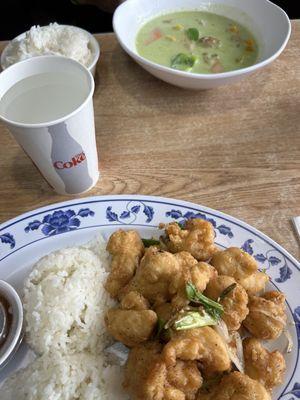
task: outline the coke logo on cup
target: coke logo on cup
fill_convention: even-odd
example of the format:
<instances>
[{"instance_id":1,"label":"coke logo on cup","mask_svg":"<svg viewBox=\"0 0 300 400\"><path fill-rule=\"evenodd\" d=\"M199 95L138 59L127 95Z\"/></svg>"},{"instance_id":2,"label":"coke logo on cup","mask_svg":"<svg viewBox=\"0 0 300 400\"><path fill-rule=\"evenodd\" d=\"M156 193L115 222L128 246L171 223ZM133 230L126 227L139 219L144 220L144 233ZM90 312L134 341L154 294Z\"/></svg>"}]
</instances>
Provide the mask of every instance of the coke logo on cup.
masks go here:
<instances>
[{"instance_id":1,"label":"coke logo on cup","mask_svg":"<svg viewBox=\"0 0 300 400\"><path fill-rule=\"evenodd\" d=\"M72 157L73 158L69 161L63 162L65 161L55 161L53 164L53 166L57 169L68 169L74 167L83 162L86 158L86 156L84 152L82 152L78 154Z\"/></svg>"}]
</instances>

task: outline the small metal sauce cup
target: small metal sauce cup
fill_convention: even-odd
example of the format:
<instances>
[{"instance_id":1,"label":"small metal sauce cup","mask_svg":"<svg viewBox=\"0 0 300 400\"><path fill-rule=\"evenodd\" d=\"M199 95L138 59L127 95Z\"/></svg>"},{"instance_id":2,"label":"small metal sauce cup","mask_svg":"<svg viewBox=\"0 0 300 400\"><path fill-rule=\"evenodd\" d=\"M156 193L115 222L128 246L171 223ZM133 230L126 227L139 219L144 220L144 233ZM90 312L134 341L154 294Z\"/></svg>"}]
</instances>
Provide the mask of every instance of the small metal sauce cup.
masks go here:
<instances>
[{"instance_id":1,"label":"small metal sauce cup","mask_svg":"<svg viewBox=\"0 0 300 400\"><path fill-rule=\"evenodd\" d=\"M23 339L23 309L21 299L13 287L5 281L0 280L0 298L4 299L5 305L3 302L0 311L0 335L1 333L0 342L0 369L2 369L13 357ZM4 306L8 305L8 309Z\"/></svg>"}]
</instances>

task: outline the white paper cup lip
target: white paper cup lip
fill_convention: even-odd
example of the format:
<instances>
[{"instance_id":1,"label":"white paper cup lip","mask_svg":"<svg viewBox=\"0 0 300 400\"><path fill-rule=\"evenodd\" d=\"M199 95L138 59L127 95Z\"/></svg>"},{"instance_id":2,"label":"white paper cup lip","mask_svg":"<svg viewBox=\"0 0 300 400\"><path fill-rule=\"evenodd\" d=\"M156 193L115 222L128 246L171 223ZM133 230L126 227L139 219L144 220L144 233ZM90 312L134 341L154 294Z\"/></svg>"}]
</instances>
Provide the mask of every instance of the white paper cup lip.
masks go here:
<instances>
[{"instance_id":1,"label":"white paper cup lip","mask_svg":"<svg viewBox=\"0 0 300 400\"><path fill-rule=\"evenodd\" d=\"M77 61L69 58L68 57L51 55L47 56L41 55L24 60L14 64L0 73L0 87L1 85L1 80L4 80L6 75L11 74L17 74L18 69L21 69L25 64L34 63L38 64L39 63L47 62L55 64L56 62L75 66L79 69L85 74L88 79L89 85L89 93L83 102L75 109L70 113L63 116L58 119L50 121L46 121L41 123L22 123L11 120L7 118L0 114L0 120L1 120L9 125L22 128L39 128L51 126L59 123L65 121L78 113L82 109L86 106L86 105L91 99L93 95L95 87L94 79L91 72L87 68ZM19 81L16 80L14 84L15 84ZM52 69L55 71L55 68ZM34 76L34 74L30 76Z\"/></svg>"}]
</instances>

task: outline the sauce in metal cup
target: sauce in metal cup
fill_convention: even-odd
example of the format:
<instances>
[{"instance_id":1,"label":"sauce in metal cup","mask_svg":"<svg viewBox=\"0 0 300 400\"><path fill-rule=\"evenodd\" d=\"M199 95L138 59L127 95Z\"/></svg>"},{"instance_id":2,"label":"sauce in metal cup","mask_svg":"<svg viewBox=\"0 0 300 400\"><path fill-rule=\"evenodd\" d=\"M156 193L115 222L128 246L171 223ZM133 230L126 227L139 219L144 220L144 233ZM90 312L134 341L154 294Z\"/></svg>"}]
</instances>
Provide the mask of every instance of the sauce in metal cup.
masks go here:
<instances>
[{"instance_id":1,"label":"sauce in metal cup","mask_svg":"<svg viewBox=\"0 0 300 400\"><path fill-rule=\"evenodd\" d=\"M0 370L10 361L22 342L23 336L23 310L22 303L19 296L13 287L5 281L0 280L0 300L3 308L0 312L3 317L0 317L4 327L0 340Z\"/></svg>"}]
</instances>

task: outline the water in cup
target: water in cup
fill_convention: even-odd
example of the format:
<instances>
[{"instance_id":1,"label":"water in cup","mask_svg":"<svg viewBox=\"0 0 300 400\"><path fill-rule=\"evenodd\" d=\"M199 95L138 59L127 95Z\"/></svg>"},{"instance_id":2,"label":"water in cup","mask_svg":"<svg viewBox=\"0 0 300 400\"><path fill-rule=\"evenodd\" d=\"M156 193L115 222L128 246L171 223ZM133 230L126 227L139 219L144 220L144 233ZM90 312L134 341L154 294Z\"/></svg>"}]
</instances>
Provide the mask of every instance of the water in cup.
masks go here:
<instances>
[{"instance_id":1,"label":"water in cup","mask_svg":"<svg viewBox=\"0 0 300 400\"><path fill-rule=\"evenodd\" d=\"M71 195L83 193L93 187L99 179L99 173L94 121L93 101L94 81L90 72L78 62L65 57L51 56L34 57L15 64L3 71L0 75L0 118L7 126L14 137L34 163L48 182L58 193Z\"/></svg>"},{"instance_id":2,"label":"water in cup","mask_svg":"<svg viewBox=\"0 0 300 400\"><path fill-rule=\"evenodd\" d=\"M0 113L6 118L17 123L28 124L46 123L53 120L56 120L70 113L80 106L88 95L87 86L73 74L60 72L61 73L47 72L28 77L18 82L14 85L5 93L0 102Z\"/></svg>"}]
</instances>

